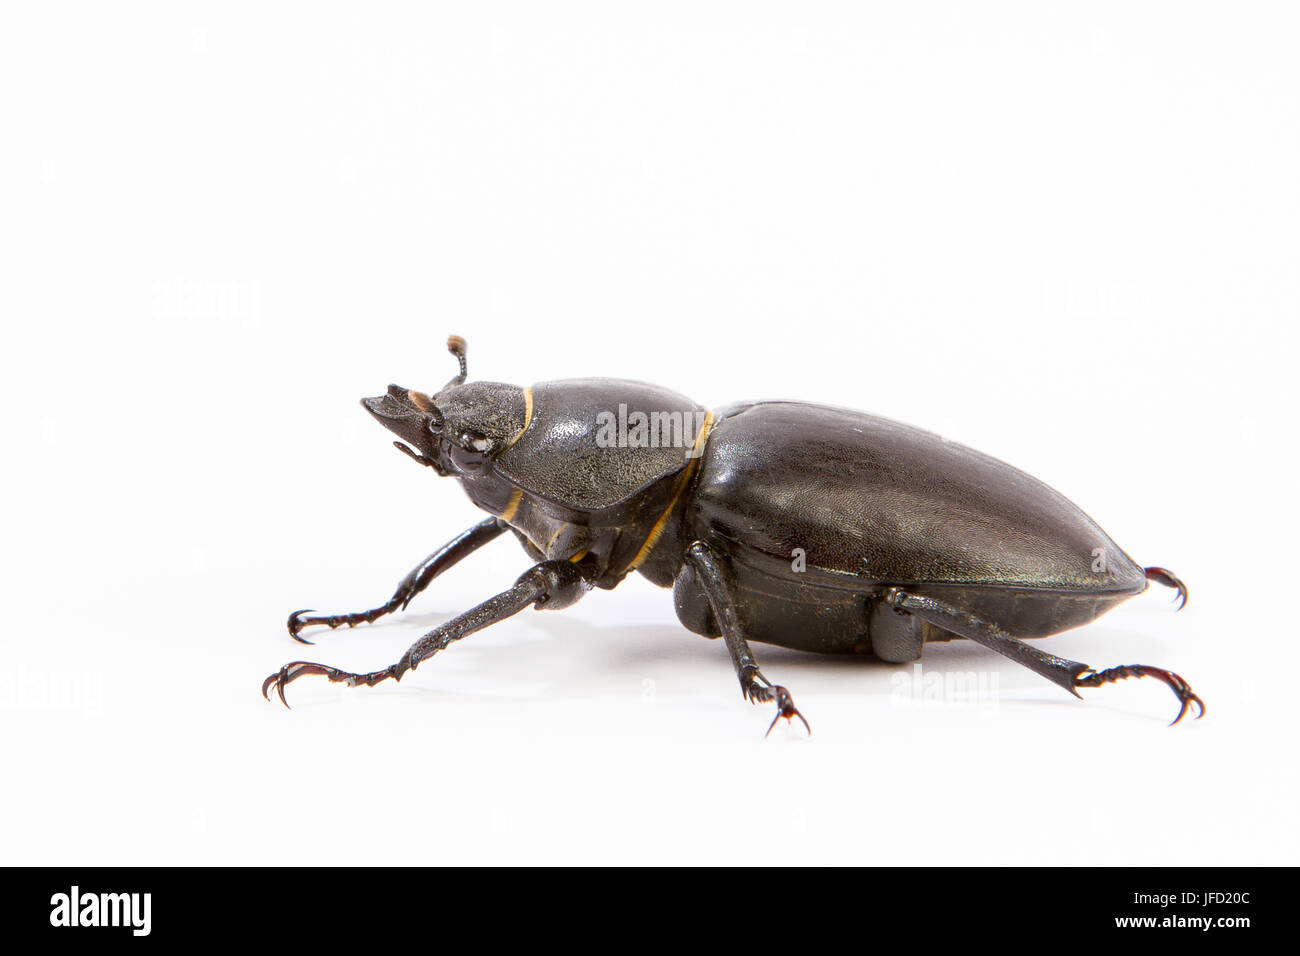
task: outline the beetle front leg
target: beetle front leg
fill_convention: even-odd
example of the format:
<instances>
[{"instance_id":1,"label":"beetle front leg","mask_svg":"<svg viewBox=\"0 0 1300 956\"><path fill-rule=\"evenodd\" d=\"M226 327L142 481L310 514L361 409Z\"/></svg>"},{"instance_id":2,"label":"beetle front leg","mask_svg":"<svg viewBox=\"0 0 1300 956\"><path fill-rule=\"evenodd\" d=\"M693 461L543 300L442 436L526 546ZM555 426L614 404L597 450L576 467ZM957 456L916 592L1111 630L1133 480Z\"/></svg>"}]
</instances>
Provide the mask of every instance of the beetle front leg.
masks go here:
<instances>
[{"instance_id":1,"label":"beetle front leg","mask_svg":"<svg viewBox=\"0 0 1300 956\"><path fill-rule=\"evenodd\" d=\"M786 688L772 683L762 674L745 639L731 594L731 587L721 558L703 542L696 541L686 550L685 559L692 567L704 592L729 652L739 680L743 696L752 703L776 701L777 711L764 737L767 737L781 717L790 720L798 716L810 735L811 729L807 721L794 705L792 696Z\"/></svg>"},{"instance_id":2,"label":"beetle front leg","mask_svg":"<svg viewBox=\"0 0 1300 956\"><path fill-rule=\"evenodd\" d=\"M891 588L884 594L884 601L898 613L911 614L944 630L983 645L1021 664L1078 696L1078 688L1096 687L1130 677L1149 677L1161 680L1174 692L1180 703L1180 710L1171 724L1178 724L1193 703L1198 707L1197 720L1206 713L1205 704L1182 677L1171 671L1146 665L1127 665L1096 671L1087 665L1048 654L1014 637L995 624L932 598L909 593L899 588Z\"/></svg>"},{"instance_id":3,"label":"beetle front leg","mask_svg":"<svg viewBox=\"0 0 1300 956\"><path fill-rule=\"evenodd\" d=\"M397 662L382 670L361 674L349 672L315 662L295 661L285 665L263 681L262 692L267 700L273 687L286 707L285 687L302 676L323 676L332 682L340 682L352 686L372 686L389 679L400 681L402 676L455 641L516 614L531 605L537 608L558 609L570 606L592 587L588 568L580 564L565 561L545 561L521 575L512 588L482 603L434 629L409 648Z\"/></svg>"},{"instance_id":4,"label":"beetle front leg","mask_svg":"<svg viewBox=\"0 0 1300 956\"><path fill-rule=\"evenodd\" d=\"M470 528L427 557L406 575L390 599L383 605L366 611L314 617L302 616L312 613L311 609L295 611L288 618L288 629L294 640L306 644L312 644L299 635L306 626L321 625L334 629L345 624L349 629L360 623L371 623L386 615L405 608L414 597L425 589L436 577L485 544L501 535L509 526L495 517L491 517Z\"/></svg>"}]
</instances>

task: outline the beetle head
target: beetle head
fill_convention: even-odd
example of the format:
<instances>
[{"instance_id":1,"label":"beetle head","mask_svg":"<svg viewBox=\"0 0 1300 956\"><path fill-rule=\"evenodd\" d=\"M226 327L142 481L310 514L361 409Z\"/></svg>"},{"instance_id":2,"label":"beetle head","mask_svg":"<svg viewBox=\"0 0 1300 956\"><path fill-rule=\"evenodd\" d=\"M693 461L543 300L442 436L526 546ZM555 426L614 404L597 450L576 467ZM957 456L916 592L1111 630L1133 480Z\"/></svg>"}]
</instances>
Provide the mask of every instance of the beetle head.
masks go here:
<instances>
[{"instance_id":1,"label":"beetle head","mask_svg":"<svg viewBox=\"0 0 1300 956\"><path fill-rule=\"evenodd\" d=\"M467 368L467 345L460 336L450 336L447 349L458 359L459 371L435 396L391 384L384 396L361 399L368 412L402 440L394 443L404 453L441 474L472 479L488 472L493 458L516 438L526 424L526 405L523 388L502 383L480 382L466 384Z\"/></svg>"}]
</instances>

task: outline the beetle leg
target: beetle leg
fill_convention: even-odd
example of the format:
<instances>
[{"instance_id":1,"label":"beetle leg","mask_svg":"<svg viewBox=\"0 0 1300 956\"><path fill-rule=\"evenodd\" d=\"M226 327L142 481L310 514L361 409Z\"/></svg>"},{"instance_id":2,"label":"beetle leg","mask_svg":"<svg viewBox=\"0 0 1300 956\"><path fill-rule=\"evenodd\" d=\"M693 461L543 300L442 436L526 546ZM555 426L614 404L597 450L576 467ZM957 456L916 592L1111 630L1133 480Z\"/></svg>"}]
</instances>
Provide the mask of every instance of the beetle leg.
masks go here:
<instances>
[{"instance_id":1,"label":"beetle leg","mask_svg":"<svg viewBox=\"0 0 1300 956\"><path fill-rule=\"evenodd\" d=\"M1144 569L1146 579L1177 590L1174 600L1179 601L1177 610L1182 610L1186 605L1188 598L1188 589L1184 582L1167 569L1156 567L1149 567Z\"/></svg>"},{"instance_id":2,"label":"beetle leg","mask_svg":"<svg viewBox=\"0 0 1300 956\"><path fill-rule=\"evenodd\" d=\"M764 737L769 735L779 719L783 717L791 722L797 716L802 722L810 735L811 729L808 722L795 706L791 694L785 687L773 684L762 674L745 639L730 592L727 575L718 556L702 542L696 541L687 549L685 557L695 571L720 629L736 670L743 696L753 703L776 701L777 712Z\"/></svg>"},{"instance_id":3,"label":"beetle leg","mask_svg":"<svg viewBox=\"0 0 1300 956\"><path fill-rule=\"evenodd\" d=\"M455 641L518 613L531 605L540 608L563 608L573 603L591 588L584 565L567 561L546 561L522 574L513 587L432 630L410 647L397 662L384 669L363 674L348 672L315 662L293 661L267 677L262 686L263 697L269 700L273 688L287 708L284 688L302 676L323 676L332 682L340 682L352 686L372 686L389 679L400 681L402 676Z\"/></svg>"},{"instance_id":4,"label":"beetle leg","mask_svg":"<svg viewBox=\"0 0 1300 956\"><path fill-rule=\"evenodd\" d=\"M1021 664L1078 696L1077 688L1093 687L1129 677L1152 677L1160 679L1173 690L1180 702L1180 712L1172 723L1179 723L1192 702L1199 706L1198 719L1205 714L1205 704L1192 690L1184 679L1170 671L1143 665L1128 665L1097 672L1085 664L1050 655L1012 636L995 624L932 598L915 595L898 588L891 588L884 595L885 602L899 613L911 614L944 630L983 645Z\"/></svg>"},{"instance_id":5,"label":"beetle leg","mask_svg":"<svg viewBox=\"0 0 1300 956\"><path fill-rule=\"evenodd\" d=\"M440 574L488 542L501 535L508 526L495 517L491 517L470 528L427 557L404 578L390 599L383 605L366 611L315 617L303 617L311 613L310 609L295 611L289 616L287 624L291 637L300 643L313 644L299 635L307 626L322 625L334 629L343 625L351 628L360 623L371 623L388 614L405 609L411 600L422 591Z\"/></svg>"}]
</instances>

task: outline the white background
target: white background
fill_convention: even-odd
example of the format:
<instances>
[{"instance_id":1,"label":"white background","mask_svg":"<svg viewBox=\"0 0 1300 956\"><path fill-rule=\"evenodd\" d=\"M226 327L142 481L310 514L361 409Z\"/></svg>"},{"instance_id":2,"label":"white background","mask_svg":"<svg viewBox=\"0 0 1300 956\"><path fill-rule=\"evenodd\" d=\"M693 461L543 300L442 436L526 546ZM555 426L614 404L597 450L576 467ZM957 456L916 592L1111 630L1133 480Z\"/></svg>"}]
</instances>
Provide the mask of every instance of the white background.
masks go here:
<instances>
[{"instance_id":1,"label":"white background","mask_svg":"<svg viewBox=\"0 0 1300 956\"><path fill-rule=\"evenodd\" d=\"M401 862L1282 863L1297 863L1294 324L1300 311L1298 17L1288 4L656 4L30 5L0 19L4 486L3 653L0 663L3 863ZM294 645L283 627L290 609L353 610L383 601L411 564L480 517L454 485L410 464L356 402L391 383L436 390L454 371L442 343L452 331L469 339L471 377L520 383L598 373L656 381L710 403L786 396L849 405L923 426L1017 464L1080 503L1138 562L1172 567L1192 588L1183 614L1159 588L1042 648L1098 666L1140 662L1176 668L1209 703L1206 719L1166 728L1177 702L1159 683L1130 681L1073 698L1029 672L967 643L930 648L922 672L755 648L769 676L789 686L815 730L764 733L770 711L743 703L724 648L678 626L669 595L637 579L559 614L527 613L460 643L398 684L356 691L305 679L291 687L292 713L261 700L262 677L296 657L365 670L385 666L432 625L511 584L528 559L504 539L442 578L399 619ZM983 675L984 695L961 695L962 675Z\"/></svg>"}]
</instances>

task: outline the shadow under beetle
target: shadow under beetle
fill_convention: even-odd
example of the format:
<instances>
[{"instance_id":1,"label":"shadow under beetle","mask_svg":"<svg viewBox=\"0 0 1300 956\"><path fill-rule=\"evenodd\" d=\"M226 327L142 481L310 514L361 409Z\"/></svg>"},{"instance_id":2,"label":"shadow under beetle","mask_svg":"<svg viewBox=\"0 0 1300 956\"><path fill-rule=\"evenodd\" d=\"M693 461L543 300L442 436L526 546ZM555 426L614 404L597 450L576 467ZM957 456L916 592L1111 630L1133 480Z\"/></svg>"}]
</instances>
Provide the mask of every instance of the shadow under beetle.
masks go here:
<instances>
[{"instance_id":1,"label":"shadow under beetle","mask_svg":"<svg viewBox=\"0 0 1300 956\"><path fill-rule=\"evenodd\" d=\"M306 609L290 615L287 627L296 641L308 625L355 626L404 608L443 571L509 530L536 562L511 588L433 629L389 667L362 675L303 660L287 664L263 682L264 697L301 677L315 674L356 687L400 678L449 644L526 608L559 609L572 605L593 587L612 589L633 570L673 592L678 618L692 632L725 640L745 698L777 705L768 733L781 717L803 719L787 689L766 679L750 651L750 641L821 653L857 653L896 663L916 660L927 642L967 638L1008 657L1072 692L1129 677L1156 677L1172 689L1180 703L1176 724L1195 703L1199 719L1206 706L1178 674L1151 666L1129 665L1100 670L1042 652L1024 642L1085 624L1155 582L1178 590L1181 610L1188 590L1171 571L1139 567L1080 509L1051 488L1007 464L928 432L856 411L799 402L749 402L709 411L675 392L639 382L593 378L544 383L530 387L467 381L466 342L455 335L447 341L460 372L435 396L395 386L361 404L400 439L395 447L439 475L457 477L473 503L491 515L434 552L409 573L386 604L363 612L312 617Z\"/></svg>"}]
</instances>

